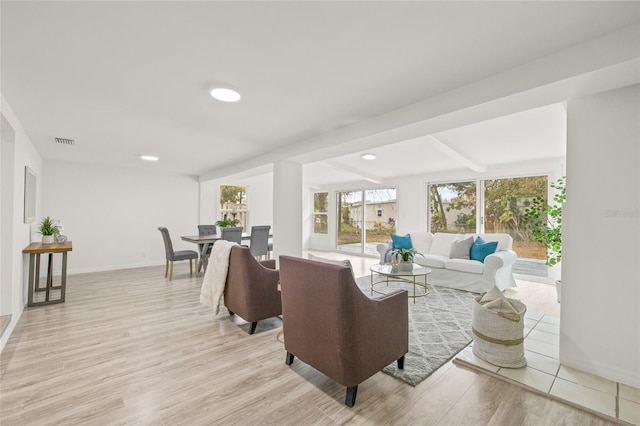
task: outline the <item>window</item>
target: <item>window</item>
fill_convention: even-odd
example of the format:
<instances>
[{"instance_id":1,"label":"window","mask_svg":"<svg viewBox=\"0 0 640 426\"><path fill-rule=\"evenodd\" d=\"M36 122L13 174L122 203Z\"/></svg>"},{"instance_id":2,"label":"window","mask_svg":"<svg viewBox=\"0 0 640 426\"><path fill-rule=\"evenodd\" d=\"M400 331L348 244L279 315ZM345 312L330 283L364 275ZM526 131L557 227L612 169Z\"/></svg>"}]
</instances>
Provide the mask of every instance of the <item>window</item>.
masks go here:
<instances>
[{"instance_id":1,"label":"window","mask_svg":"<svg viewBox=\"0 0 640 426\"><path fill-rule=\"evenodd\" d=\"M220 185L220 204L221 220L237 220L238 222L236 226L241 226L245 229L247 229L247 220L246 187L244 186Z\"/></svg>"},{"instance_id":2,"label":"window","mask_svg":"<svg viewBox=\"0 0 640 426\"><path fill-rule=\"evenodd\" d=\"M476 181L470 181L468 182L462 182L433 184L429 185L429 210L430 226L431 232L458 233L471 233L476 232Z\"/></svg>"},{"instance_id":3,"label":"window","mask_svg":"<svg viewBox=\"0 0 640 426\"><path fill-rule=\"evenodd\" d=\"M328 196L329 196L328 192L319 192L313 194L314 203L313 226L313 233L318 234L328 234Z\"/></svg>"}]
</instances>

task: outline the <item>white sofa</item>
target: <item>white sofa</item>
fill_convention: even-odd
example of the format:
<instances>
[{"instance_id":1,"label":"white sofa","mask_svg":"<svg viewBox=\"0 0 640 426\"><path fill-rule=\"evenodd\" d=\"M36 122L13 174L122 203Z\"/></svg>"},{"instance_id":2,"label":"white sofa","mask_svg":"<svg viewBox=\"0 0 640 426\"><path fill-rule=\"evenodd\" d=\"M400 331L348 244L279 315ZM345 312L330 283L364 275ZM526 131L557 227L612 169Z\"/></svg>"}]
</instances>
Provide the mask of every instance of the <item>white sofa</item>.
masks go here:
<instances>
[{"instance_id":1,"label":"white sofa","mask_svg":"<svg viewBox=\"0 0 640 426\"><path fill-rule=\"evenodd\" d=\"M453 288L478 293L487 291L495 285L502 291L507 288L516 286L511 267L518 257L512 249L513 238L509 235L501 233L477 234L458 234L419 232L410 232L413 248L424 256L415 255L413 262L432 269L428 277L429 284ZM450 258L451 249L454 242L470 237L480 236L485 242L498 242L496 252L487 256L484 261ZM392 242L377 244L377 250L380 254L380 263L390 263Z\"/></svg>"}]
</instances>

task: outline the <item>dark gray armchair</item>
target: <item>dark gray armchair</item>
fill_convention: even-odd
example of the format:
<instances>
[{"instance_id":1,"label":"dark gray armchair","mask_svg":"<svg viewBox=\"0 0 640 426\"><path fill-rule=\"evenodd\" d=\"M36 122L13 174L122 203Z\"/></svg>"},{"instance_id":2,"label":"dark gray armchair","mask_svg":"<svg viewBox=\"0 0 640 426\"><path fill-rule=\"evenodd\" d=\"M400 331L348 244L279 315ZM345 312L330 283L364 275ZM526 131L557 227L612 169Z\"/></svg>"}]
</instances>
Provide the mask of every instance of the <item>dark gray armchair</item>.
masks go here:
<instances>
[{"instance_id":1,"label":"dark gray armchair","mask_svg":"<svg viewBox=\"0 0 640 426\"><path fill-rule=\"evenodd\" d=\"M166 256L165 279L168 275L170 281L172 280L173 266L174 261L178 261L189 260L190 268L190 275L193 276L193 265L192 261L196 259L196 264L199 254L193 250L186 250L174 251L168 229L165 227L158 227L158 229L162 235L165 247ZM198 275L198 271L196 271L196 275Z\"/></svg>"}]
</instances>

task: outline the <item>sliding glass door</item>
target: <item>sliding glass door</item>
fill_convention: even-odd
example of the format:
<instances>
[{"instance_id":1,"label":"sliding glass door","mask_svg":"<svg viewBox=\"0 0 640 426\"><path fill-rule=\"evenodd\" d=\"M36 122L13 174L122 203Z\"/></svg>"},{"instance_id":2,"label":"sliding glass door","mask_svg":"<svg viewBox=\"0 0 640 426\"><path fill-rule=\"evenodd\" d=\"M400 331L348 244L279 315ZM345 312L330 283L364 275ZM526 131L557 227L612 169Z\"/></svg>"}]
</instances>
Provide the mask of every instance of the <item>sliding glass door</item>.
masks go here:
<instances>
[{"instance_id":1,"label":"sliding glass door","mask_svg":"<svg viewBox=\"0 0 640 426\"><path fill-rule=\"evenodd\" d=\"M377 255L376 247L379 242L385 242L390 240L390 233L395 232L397 216L396 188L385 188L383 189L375 189L337 192L337 238L336 249L345 252L361 254Z\"/></svg>"},{"instance_id":2,"label":"sliding glass door","mask_svg":"<svg viewBox=\"0 0 640 426\"><path fill-rule=\"evenodd\" d=\"M534 176L532 177L497 179L483 181L484 185L483 197L484 201L483 211L484 223L483 229L485 233L507 233L513 237L513 249L517 254L519 259L514 268L514 272L534 276L547 276L546 257L546 249L544 245L533 240L531 236L531 228L524 220L524 210L531 205L532 198L537 197L547 198L548 181L547 176Z\"/></svg>"},{"instance_id":3,"label":"sliding glass door","mask_svg":"<svg viewBox=\"0 0 640 426\"><path fill-rule=\"evenodd\" d=\"M346 191L337 193L337 249L343 251L357 253L361 253L363 245L362 238L362 191Z\"/></svg>"},{"instance_id":4,"label":"sliding glass door","mask_svg":"<svg viewBox=\"0 0 640 426\"><path fill-rule=\"evenodd\" d=\"M530 177L508 178L472 181L436 183L428 185L429 226L430 232L463 233L507 233L513 237L513 250L518 254L518 259L513 272L535 276L547 276L546 257L546 248L532 239L530 226L524 222L524 212L534 197L547 198L548 176L532 176Z\"/></svg>"}]
</instances>

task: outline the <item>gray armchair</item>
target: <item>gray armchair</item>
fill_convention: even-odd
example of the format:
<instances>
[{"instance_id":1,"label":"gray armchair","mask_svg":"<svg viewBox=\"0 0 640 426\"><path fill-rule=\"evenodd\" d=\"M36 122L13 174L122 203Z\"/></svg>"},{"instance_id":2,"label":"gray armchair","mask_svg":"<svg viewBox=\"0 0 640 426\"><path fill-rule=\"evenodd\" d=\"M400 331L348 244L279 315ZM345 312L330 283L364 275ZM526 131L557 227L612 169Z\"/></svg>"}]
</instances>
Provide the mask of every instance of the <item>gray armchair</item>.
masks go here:
<instances>
[{"instance_id":1,"label":"gray armchair","mask_svg":"<svg viewBox=\"0 0 640 426\"><path fill-rule=\"evenodd\" d=\"M193 250L186 250L174 251L168 229L165 227L158 227L158 229L161 233L163 238L165 248L166 256L165 279L168 275L170 282L172 279L174 261L178 261L189 260L190 268L190 275L193 276L193 266L192 261L198 259L198 253ZM196 269L196 275L198 275L198 271Z\"/></svg>"},{"instance_id":2,"label":"gray armchair","mask_svg":"<svg viewBox=\"0 0 640 426\"><path fill-rule=\"evenodd\" d=\"M404 290L399 290L374 299L368 297L357 287L350 268L283 255L279 257L284 339L287 353L286 364L291 365L295 356L347 388L345 404L352 407L355 403L358 385L371 376L396 360L400 369L404 368L404 357L408 350L408 293Z\"/></svg>"}]
</instances>

